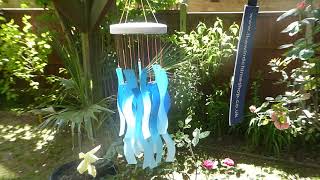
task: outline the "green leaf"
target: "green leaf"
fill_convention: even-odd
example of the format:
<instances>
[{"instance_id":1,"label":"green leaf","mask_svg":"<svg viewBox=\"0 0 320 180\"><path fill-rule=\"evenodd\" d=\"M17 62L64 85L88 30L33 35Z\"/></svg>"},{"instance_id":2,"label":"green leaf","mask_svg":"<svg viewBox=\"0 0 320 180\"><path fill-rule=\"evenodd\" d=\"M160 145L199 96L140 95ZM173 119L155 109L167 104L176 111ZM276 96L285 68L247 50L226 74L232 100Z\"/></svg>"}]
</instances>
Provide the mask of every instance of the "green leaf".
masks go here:
<instances>
[{"instance_id":1,"label":"green leaf","mask_svg":"<svg viewBox=\"0 0 320 180\"><path fill-rule=\"evenodd\" d=\"M277 49L284 49L289 48L294 46L294 44L290 43L292 44L286 44L282 45Z\"/></svg>"},{"instance_id":2,"label":"green leaf","mask_svg":"<svg viewBox=\"0 0 320 180\"><path fill-rule=\"evenodd\" d=\"M302 60L306 60L309 59L314 56L315 52L313 49L305 49L301 50L299 54L299 58Z\"/></svg>"},{"instance_id":3,"label":"green leaf","mask_svg":"<svg viewBox=\"0 0 320 180\"><path fill-rule=\"evenodd\" d=\"M308 118L312 118L313 116L310 112L310 111L305 109L304 111L303 109L303 112L306 116Z\"/></svg>"},{"instance_id":4,"label":"green leaf","mask_svg":"<svg viewBox=\"0 0 320 180\"><path fill-rule=\"evenodd\" d=\"M286 12L277 18L277 21L280 21L290 16L297 14L298 10L299 9L293 8L295 9L292 9Z\"/></svg>"},{"instance_id":5,"label":"green leaf","mask_svg":"<svg viewBox=\"0 0 320 180\"><path fill-rule=\"evenodd\" d=\"M261 111L261 110L269 105L269 102L264 102L261 106L254 111L254 113L257 113Z\"/></svg>"},{"instance_id":6,"label":"green leaf","mask_svg":"<svg viewBox=\"0 0 320 180\"><path fill-rule=\"evenodd\" d=\"M266 97L265 100L268 101L274 101L274 98L272 97Z\"/></svg>"},{"instance_id":7,"label":"green leaf","mask_svg":"<svg viewBox=\"0 0 320 180\"><path fill-rule=\"evenodd\" d=\"M201 139L208 137L210 135L210 131L203 131L205 132L201 132L199 136L200 140Z\"/></svg>"},{"instance_id":8,"label":"green leaf","mask_svg":"<svg viewBox=\"0 0 320 180\"><path fill-rule=\"evenodd\" d=\"M192 143L194 147L198 144L200 137L200 129L196 128L193 132L192 134L194 138L192 139Z\"/></svg>"},{"instance_id":9,"label":"green leaf","mask_svg":"<svg viewBox=\"0 0 320 180\"><path fill-rule=\"evenodd\" d=\"M2 16L0 16L0 21L6 21L6 19Z\"/></svg>"},{"instance_id":10,"label":"green leaf","mask_svg":"<svg viewBox=\"0 0 320 180\"><path fill-rule=\"evenodd\" d=\"M263 119L262 119L258 125L258 126L262 126L266 125L270 122L269 119L265 118Z\"/></svg>"},{"instance_id":11,"label":"green leaf","mask_svg":"<svg viewBox=\"0 0 320 180\"><path fill-rule=\"evenodd\" d=\"M188 124L192 121L192 116L190 114L185 120L185 124L187 125Z\"/></svg>"},{"instance_id":12,"label":"green leaf","mask_svg":"<svg viewBox=\"0 0 320 180\"><path fill-rule=\"evenodd\" d=\"M300 29L300 26L299 21L294 21L296 22L293 22L284 29L281 33L288 33L289 31L289 35L292 36L298 33Z\"/></svg>"}]
</instances>

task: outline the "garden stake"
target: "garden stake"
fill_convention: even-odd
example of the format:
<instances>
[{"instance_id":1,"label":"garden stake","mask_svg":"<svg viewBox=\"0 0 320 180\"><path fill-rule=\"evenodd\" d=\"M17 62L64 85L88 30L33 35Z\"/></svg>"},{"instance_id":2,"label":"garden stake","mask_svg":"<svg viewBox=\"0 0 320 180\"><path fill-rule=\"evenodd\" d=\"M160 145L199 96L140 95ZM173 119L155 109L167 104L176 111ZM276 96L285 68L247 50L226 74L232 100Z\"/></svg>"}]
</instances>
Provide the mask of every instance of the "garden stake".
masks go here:
<instances>
[{"instance_id":1,"label":"garden stake","mask_svg":"<svg viewBox=\"0 0 320 180\"><path fill-rule=\"evenodd\" d=\"M245 104L245 99L248 82L249 79L250 67L252 59L253 40L256 27L256 18L258 14L259 7L257 5L257 0L249 0L247 5L245 5L244 10L240 32L240 40L239 40L234 71L231 95L230 101L229 120L229 126L234 125L240 123L243 117L243 112Z\"/></svg>"}]
</instances>

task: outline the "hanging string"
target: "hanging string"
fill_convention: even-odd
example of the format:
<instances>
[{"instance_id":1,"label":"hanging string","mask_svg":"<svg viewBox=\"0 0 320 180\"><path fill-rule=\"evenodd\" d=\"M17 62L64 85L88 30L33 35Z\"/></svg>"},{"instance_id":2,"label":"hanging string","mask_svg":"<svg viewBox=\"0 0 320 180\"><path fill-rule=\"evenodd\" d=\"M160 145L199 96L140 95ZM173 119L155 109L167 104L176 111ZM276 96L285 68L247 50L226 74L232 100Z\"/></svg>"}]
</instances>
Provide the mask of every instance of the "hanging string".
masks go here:
<instances>
[{"instance_id":1,"label":"hanging string","mask_svg":"<svg viewBox=\"0 0 320 180\"><path fill-rule=\"evenodd\" d=\"M148 65L152 64L149 62L151 62L150 59L150 54L149 49L150 51L149 44L149 39L147 34L147 41L146 39L147 43L146 41L147 45L147 49L148 61ZM149 79L151 83L152 79L150 78L152 78L150 72L149 75Z\"/></svg>"},{"instance_id":2,"label":"hanging string","mask_svg":"<svg viewBox=\"0 0 320 180\"><path fill-rule=\"evenodd\" d=\"M148 62L150 65L150 54L149 49L150 51L149 46L149 39L147 34L146 38L147 38L146 42L147 40L146 44L147 42L147 52Z\"/></svg>"},{"instance_id":3,"label":"hanging string","mask_svg":"<svg viewBox=\"0 0 320 180\"><path fill-rule=\"evenodd\" d=\"M121 37L116 37L116 42L115 40L116 45L116 49L118 57L117 63L118 65L118 67L120 67L121 55L120 51L120 47L119 38Z\"/></svg>"},{"instance_id":4,"label":"hanging string","mask_svg":"<svg viewBox=\"0 0 320 180\"><path fill-rule=\"evenodd\" d=\"M129 42L129 46L130 60L130 67L132 70L133 64L132 61L133 63L132 58L132 54L131 45L132 47L130 35L128 36Z\"/></svg>"},{"instance_id":5,"label":"hanging string","mask_svg":"<svg viewBox=\"0 0 320 180\"><path fill-rule=\"evenodd\" d=\"M142 54L141 54L143 59L141 60L142 62L142 67L144 67L145 61L145 50L144 45L145 47L145 42L143 36L141 36L142 44L141 51L142 49Z\"/></svg>"},{"instance_id":6,"label":"hanging string","mask_svg":"<svg viewBox=\"0 0 320 180\"><path fill-rule=\"evenodd\" d=\"M128 16L130 9L131 4L131 0L129 0L128 9L126 15L125 23L127 23Z\"/></svg>"},{"instance_id":7,"label":"hanging string","mask_svg":"<svg viewBox=\"0 0 320 180\"><path fill-rule=\"evenodd\" d=\"M158 49L157 42L157 38L153 38L155 39L155 45L156 57L155 55L156 59L156 63L158 63Z\"/></svg>"},{"instance_id":8,"label":"hanging string","mask_svg":"<svg viewBox=\"0 0 320 180\"><path fill-rule=\"evenodd\" d=\"M122 50L124 59L124 63L125 69L127 69L126 60L125 54L124 50Z\"/></svg>"},{"instance_id":9,"label":"hanging string","mask_svg":"<svg viewBox=\"0 0 320 180\"><path fill-rule=\"evenodd\" d=\"M141 3L142 7L145 20L145 22L148 22L147 19L144 6L143 1L144 0L141 0Z\"/></svg>"},{"instance_id":10,"label":"hanging string","mask_svg":"<svg viewBox=\"0 0 320 180\"><path fill-rule=\"evenodd\" d=\"M150 39L151 45L151 50L150 55L150 59L153 59L154 57L154 49L153 36L151 36L151 41Z\"/></svg>"},{"instance_id":11,"label":"hanging string","mask_svg":"<svg viewBox=\"0 0 320 180\"><path fill-rule=\"evenodd\" d=\"M137 66L136 61L136 55L135 51L136 53L135 41L133 35L132 36L132 41L133 41L132 45L133 53L133 57L134 65L133 66L136 72L136 66L137 68L136 64Z\"/></svg>"},{"instance_id":12,"label":"hanging string","mask_svg":"<svg viewBox=\"0 0 320 180\"><path fill-rule=\"evenodd\" d=\"M157 19L153 11L153 9L150 4L148 0L145 1L147 2L151 12L156 22L157 23L158 23Z\"/></svg>"},{"instance_id":13,"label":"hanging string","mask_svg":"<svg viewBox=\"0 0 320 180\"><path fill-rule=\"evenodd\" d=\"M159 42L161 50L160 53L160 64L162 67L163 63L163 52L161 38Z\"/></svg>"},{"instance_id":14,"label":"hanging string","mask_svg":"<svg viewBox=\"0 0 320 180\"><path fill-rule=\"evenodd\" d=\"M126 53L124 52L128 52L126 50L126 39L125 41L126 37L126 36L123 35L122 42L123 46L122 47L122 52L124 60L125 70L127 67L127 63L126 62L128 58L126 57Z\"/></svg>"},{"instance_id":15,"label":"hanging string","mask_svg":"<svg viewBox=\"0 0 320 180\"><path fill-rule=\"evenodd\" d=\"M139 35L137 35L138 49L138 61L141 61L140 56L140 40Z\"/></svg>"},{"instance_id":16,"label":"hanging string","mask_svg":"<svg viewBox=\"0 0 320 180\"><path fill-rule=\"evenodd\" d=\"M127 7L128 0L126 0L125 6L122 12L121 17L119 23L122 23L123 16Z\"/></svg>"}]
</instances>

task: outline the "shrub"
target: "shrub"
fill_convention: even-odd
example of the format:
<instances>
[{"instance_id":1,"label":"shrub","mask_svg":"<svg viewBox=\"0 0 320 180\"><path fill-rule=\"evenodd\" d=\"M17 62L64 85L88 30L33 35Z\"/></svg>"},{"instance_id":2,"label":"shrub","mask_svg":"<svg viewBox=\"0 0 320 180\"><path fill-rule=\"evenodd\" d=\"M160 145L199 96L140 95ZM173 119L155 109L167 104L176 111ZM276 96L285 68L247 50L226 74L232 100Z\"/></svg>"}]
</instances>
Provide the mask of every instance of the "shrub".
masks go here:
<instances>
[{"instance_id":1,"label":"shrub","mask_svg":"<svg viewBox=\"0 0 320 180\"><path fill-rule=\"evenodd\" d=\"M207 27L204 23L200 23L195 30L189 33L179 32L170 39L181 51L181 56L185 56L185 61L181 62L174 72L171 88L175 105L185 114L187 109L191 108L195 113L193 124L197 126L204 126L203 128L218 132L228 126L226 108L228 105L228 98L226 95L229 90L229 85L224 85L218 84L215 80L224 63L232 56L236 47L237 37L239 27L235 24L231 25L225 32L222 20L218 18L217 19L212 27ZM208 127L208 124L214 124L217 126Z\"/></svg>"},{"instance_id":2,"label":"shrub","mask_svg":"<svg viewBox=\"0 0 320 180\"><path fill-rule=\"evenodd\" d=\"M266 98L267 102L263 103L260 107L253 111L257 115L251 121L248 133L257 141L264 142L260 144L278 154L281 149L289 146L293 141L297 143L302 136L302 143L309 142L314 142L319 140L320 134L319 103L320 68L319 55L319 50L320 44L313 41L319 33L320 25L320 9L313 9L312 4L312 0L308 0L298 4L296 8L290 10L279 17L278 21L293 15L299 15L300 19L293 22L286 28L282 32L293 36L299 33L305 33L305 36L295 41L294 43L282 45L281 48L288 49L284 59L278 58L272 59L269 64L273 73L280 73L282 76L278 83L283 83L288 87L283 95L279 95L275 98L271 97ZM255 137L256 132L261 130L265 132L263 137ZM298 62L299 66L292 69L287 68L294 62Z\"/></svg>"},{"instance_id":3,"label":"shrub","mask_svg":"<svg viewBox=\"0 0 320 180\"><path fill-rule=\"evenodd\" d=\"M51 53L51 47L49 44L51 40L49 32L41 33L40 36L32 32L32 26L29 21L32 18L29 16L24 16L22 19L23 26L21 28L19 25L15 24L14 19L2 24L0 30L0 76L1 74L0 83L0 94L4 95L7 100L16 99L18 91L14 89L18 80L22 80L28 82L27 90L38 89L39 87L39 77L44 76L44 69L47 64L48 60L47 56Z\"/></svg>"}]
</instances>

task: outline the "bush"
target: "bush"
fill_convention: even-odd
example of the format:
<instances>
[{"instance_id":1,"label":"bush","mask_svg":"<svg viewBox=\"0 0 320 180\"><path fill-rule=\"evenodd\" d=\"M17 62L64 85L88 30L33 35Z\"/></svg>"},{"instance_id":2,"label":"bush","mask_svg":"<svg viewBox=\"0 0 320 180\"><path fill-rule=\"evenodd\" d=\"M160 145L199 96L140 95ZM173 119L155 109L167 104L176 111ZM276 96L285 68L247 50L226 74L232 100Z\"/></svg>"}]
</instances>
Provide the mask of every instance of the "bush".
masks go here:
<instances>
[{"instance_id":1,"label":"bush","mask_svg":"<svg viewBox=\"0 0 320 180\"><path fill-rule=\"evenodd\" d=\"M17 98L18 92L15 88L18 80L22 80L28 83L26 90L39 89L39 77L44 76L44 69L47 64L48 60L47 56L51 53L51 47L49 44L51 40L49 32L43 33L39 36L32 32L32 26L29 21L32 18L29 16L24 16L22 19L23 26L21 28L19 25L15 24L14 19L2 24L0 30L0 76L1 74L0 83L0 95L4 95L6 98L8 100Z\"/></svg>"},{"instance_id":2,"label":"bush","mask_svg":"<svg viewBox=\"0 0 320 180\"><path fill-rule=\"evenodd\" d=\"M254 145L258 145L257 141L264 142L259 144L273 152L278 153L283 149L294 143L301 145L301 143L315 143L320 140L319 98L320 73L319 50L320 44L312 41L318 36L320 27L320 9L312 9L312 0L299 3L296 8L290 10L279 17L278 20L279 21L289 16L298 15L301 17L298 21L293 22L286 28L282 32L293 36L299 33L305 33L305 37L297 40L291 44L286 44L280 47L288 49L285 55L284 59L278 58L272 59L269 64L273 73L280 73L282 76L278 83L283 83L287 87L285 93L276 97L270 97L266 98L266 102L262 104L259 108L252 108L252 112L256 115L251 121L248 132ZM301 65L289 70L289 66L295 62ZM264 136L255 136L259 131L263 132Z\"/></svg>"},{"instance_id":3,"label":"bush","mask_svg":"<svg viewBox=\"0 0 320 180\"><path fill-rule=\"evenodd\" d=\"M183 115L187 114L187 109L190 109L195 112L192 124L198 126L202 125L204 129L212 130L214 132L221 132L218 134L223 134L223 131L227 129L228 123L227 119L228 101L229 84L218 84L215 80L218 76L223 64L232 56L236 47L238 30L239 29L238 25L234 24L229 27L225 32L222 20L218 18L217 19L212 27L207 27L204 23L200 23L195 30L189 33L179 32L171 38L171 41L182 51L180 55L185 57L185 61L181 62L174 72L171 88L175 105L181 110ZM215 126L208 126L214 124Z\"/></svg>"}]
</instances>

